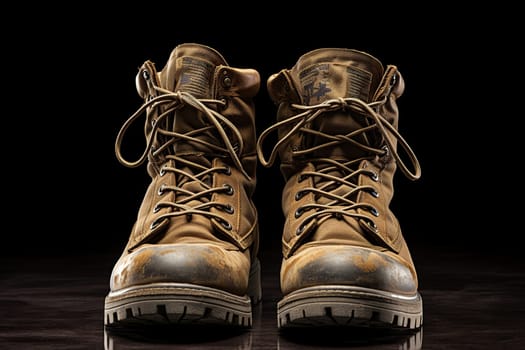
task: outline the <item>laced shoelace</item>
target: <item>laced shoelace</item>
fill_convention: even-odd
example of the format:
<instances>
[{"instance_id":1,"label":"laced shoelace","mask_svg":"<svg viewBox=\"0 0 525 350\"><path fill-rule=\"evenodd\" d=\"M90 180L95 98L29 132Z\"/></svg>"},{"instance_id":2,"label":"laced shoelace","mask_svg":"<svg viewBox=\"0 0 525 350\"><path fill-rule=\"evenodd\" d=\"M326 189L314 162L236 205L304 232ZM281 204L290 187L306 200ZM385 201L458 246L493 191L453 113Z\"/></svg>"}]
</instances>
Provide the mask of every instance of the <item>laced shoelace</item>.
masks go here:
<instances>
[{"instance_id":1,"label":"laced shoelace","mask_svg":"<svg viewBox=\"0 0 525 350\"><path fill-rule=\"evenodd\" d=\"M377 113L375 109L386 102L386 98L368 104L360 99L352 98L340 98L328 100L316 105L306 106L292 103L292 107L298 110L298 114L274 124L262 132L257 142L257 154L262 165L269 168L274 162L279 151L291 136L299 132L313 135L328 140L306 149L292 151L292 157L304 156L320 150L346 143L350 143L366 152L367 156L342 162L328 158L306 158L310 163L325 164L320 170L300 173L299 182L308 177L317 177L319 186L306 188L297 193L295 198L298 200L308 193L314 194L317 198L324 197L329 201L322 204L317 202L301 206L294 215L297 219L307 211L314 210L312 214L304 218L298 229L298 234L314 219L349 216L366 221L374 229L376 225L368 216L358 213L357 209L362 208L367 210L375 216L379 215L378 210L368 204L355 202L352 198L356 198L359 191L367 191L374 196L380 196L372 186L359 186L350 180L361 174L365 174L378 181L377 174L365 169L354 170L353 166L365 159L372 159L375 155L384 156L388 151L394 159L405 176L412 180L417 180L421 174L420 164L414 152L397 130L384 117ZM338 110L350 110L358 113L363 116L369 121L368 125L344 135L331 135L306 127L316 119L321 117L325 113ZM268 135L284 127L290 127L289 131L278 140L267 159L263 152L263 143ZM357 141L355 137L362 135L366 139L366 134L374 129L379 132L385 142L384 146L380 148L375 148ZM407 153L415 171L410 171L396 150L392 138L396 140L401 148ZM332 189L339 188L342 184L351 189L343 195L334 193ZM341 177L332 175L334 171L346 175Z\"/></svg>"},{"instance_id":2,"label":"laced shoelace","mask_svg":"<svg viewBox=\"0 0 525 350\"><path fill-rule=\"evenodd\" d=\"M224 101L212 99L198 99L188 92L181 91L173 92L156 86L155 89L161 94L146 101L122 126L117 136L115 144L115 154L120 163L128 167L137 167L144 163L149 155L154 159L163 153L166 160L172 159L176 163L195 170L193 174L174 167L162 166L160 170L161 177L167 172L173 172L186 181L179 181L177 186L162 185L159 189L160 195L166 191L172 191L176 194L175 198L182 197L175 202L158 202L154 210L158 211L164 207L171 207L173 210L158 217L152 225L151 229L166 218L176 216L186 216L189 221L193 215L202 215L209 218L214 218L218 221L227 229L231 229L231 225L218 214L209 211L210 208L215 207L229 213L233 212L233 207L228 204L210 201L211 195L216 192L221 192L231 195L234 189L228 185L213 187L207 183L206 178L217 172L231 173L231 169L227 167L208 167L167 151L169 147L179 142L189 142L198 143L219 154L229 156L235 166L246 178L250 179L249 175L243 167L239 156L243 151L243 141L239 130L225 116L207 106L211 105L224 106ZM131 125L143 115L146 115L146 124L151 119L152 127L146 138L146 146L141 156L136 161L129 161L124 158L121 151L124 135ZM175 111L185 106L194 108L197 112L201 112L209 123L209 125L183 133L162 129L161 126L166 119L172 117ZM205 141L196 136L214 129L218 134L223 146ZM187 181L193 181L199 184L203 190L195 193L181 186ZM161 139L157 135L162 135L163 144L153 148L154 141ZM155 110L161 111L155 120L148 116ZM227 130L235 141L235 146L230 139Z\"/></svg>"}]
</instances>

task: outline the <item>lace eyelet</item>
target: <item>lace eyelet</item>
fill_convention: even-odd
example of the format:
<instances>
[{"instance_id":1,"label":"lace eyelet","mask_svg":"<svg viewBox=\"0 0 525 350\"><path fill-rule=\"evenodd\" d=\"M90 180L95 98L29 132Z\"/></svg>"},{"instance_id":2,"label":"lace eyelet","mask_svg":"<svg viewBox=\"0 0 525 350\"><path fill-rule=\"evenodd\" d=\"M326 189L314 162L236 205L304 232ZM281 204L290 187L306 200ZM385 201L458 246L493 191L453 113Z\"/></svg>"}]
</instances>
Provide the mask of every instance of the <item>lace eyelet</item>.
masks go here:
<instances>
[{"instance_id":1,"label":"lace eyelet","mask_svg":"<svg viewBox=\"0 0 525 350\"><path fill-rule=\"evenodd\" d=\"M378 217L380 215L378 211L376 210L378 209L376 209L372 207L372 208L369 209L369 210L372 214L373 215L376 217Z\"/></svg>"},{"instance_id":2,"label":"lace eyelet","mask_svg":"<svg viewBox=\"0 0 525 350\"><path fill-rule=\"evenodd\" d=\"M232 79L228 73L228 71L226 70L222 70L222 83L223 87L228 88L230 88L232 85Z\"/></svg>"},{"instance_id":3,"label":"lace eyelet","mask_svg":"<svg viewBox=\"0 0 525 350\"><path fill-rule=\"evenodd\" d=\"M375 190L371 189L369 190L369 194L373 196L374 198L378 198L379 197L379 193Z\"/></svg>"},{"instance_id":4,"label":"lace eyelet","mask_svg":"<svg viewBox=\"0 0 525 350\"><path fill-rule=\"evenodd\" d=\"M302 174L300 174L297 179L298 184L299 183L303 182L306 178L306 176Z\"/></svg>"},{"instance_id":5,"label":"lace eyelet","mask_svg":"<svg viewBox=\"0 0 525 350\"><path fill-rule=\"evenodd\" d=\"M302 234L306 226L306 224L302 224L297 228L296 233L296 235L298 235Z\"/></svg>"},{"instance_id":6,"label":"lace eyelet","mask_svg":"<svg viewBox=\"0 0 525 350\"><path fill-rule=\"evenodd\" d=\"M232 85L232 80L229 76L225 75L223 78L222 83L225 88L229 89Z\"/></svg>"},{"instance_id":7,"label":"lace eyelet","mask_svg":"<svg viewBox=\"0 0 525 350\"><path fill-rule=\"evenodd\" d=\"M158 205L155 205L153 209L153 213L158 213L160 211L161 207L157 204Z\"/></svg>"},{"instance_id":8,"label":"lace eyelet","mask_svg":"<svg viewBox=\"0 0 525 350\"><path fill-rule=\"evenodd\" d=\"M303 191L300 191L296 192L295 196L295 200L298 201L305 195L305 192Z\"/></svg>"},{"instance_id":9,"label":"lace eyelet","mask_svg":"<svg viewBox=\"0 0 525 350\"><path fill-rule=\"evenodd\" d=\"M368 221L366 224L369 229L376 233L378 232L378 229L376 223L372 221Z\"/></svg>"},{"instance_id":10,"label":"lace eyelet","mask_svg":"<svg viewBox=\"0 0 525 350\"><path fill-rule=\"evenodd\" d=\"M231 175L231 167L228 166L224 167L223 172L223 173L227 175Z\"/></svg>"},{"instance_id":11,"label":"lace eyelet","mask_svg":"<svg viewBox=\"0 0 525 350\"><path fill-rule=\"evenodd\" d=\"M157 192L158 195L161 196L164 194L165 188L165 184L162 184L159 188Z\"/></svg>"},{"instance_id":12,"label":"lace eyelet","mask_svg":"<svg viewBox=\"0 0 525 350\"><path fill-rule=\"evenodd\" d=\"M295 218L299 218L304 212L305 211L301 208L298 208L295 212L294 214Z\"/></svg>"},{"instance_id":13,"label":"lace eyelet","mask_svg":"<svg viewBox=\"0 0 525 350\"><path fill-rule=\"evenodd\" d=\"M227 222L228 221L221 220L220 223L223 228L229 231L230 229L231 231L232 227L231 223Z\"/></svg>"},{"instance_id":14,"label":"lace eyelet","mask_svg":"<svg viewBox=\"0 0 525 350\"><path fill-rule=\"evenodd\" d=\"M379 176L378 174L374 172L374 173L371 174L370 177L373 181L378 182L379 180Z\"/></svg>"},{"instance_id":15,"label":"lace eyelet","mask_svg":"<svg viewBox=\"0 0 525 350\"><path fill-rule=\"evenodd\" d=\"M166 173L166 167L164 166L162 166L159 171L159 174L161 177L165 175Z\"/></svg>"},{"instance_id":16,"label":"lace eyelet","mask_svg":"<svg viewBox=\"0 0 525 350\"><path fill-rule=\"evenodd\" d=\"M154 220L150 225L150 230L153 230L159 226L160 222L159 220Z\"/></svg>"},{"instance_id":17,"label":"lace eyelet","mask_svg":"<svg viewBox=\"0 0 525 350\"><path fill-rule=\"evenodd\" d=\"M383 145L385 146L382 146L382 151L383 149L384 153L382 156L383 157L388 157L390 153L389 147L387 145Z\"/></svg>"},{"instance_id":18,"label":"lace eyelet","mask_svg":"<svg viewBox=\"0 0 525 350\"><path fill-rule=\"evenodd\" d=\"M393 74L391 79L390 82L390 86L396 85L395 84L397 81L397 74Z\"/></svg>"},{"instance_id":19,"label":"lace eyelet","mask_svg":"<svg viewBox=\"0 0 525 350\"><path fill-rule=\"evenodd\" d=\"M233 214L234 212L234 207L232 205L228 204L227 205L223 207L225 213L226 212L228 214Z\"/></svg>"},{"instance_id":20,"label":"lace eyelet","mask_svg":"<svg viewBox=\"0 0 525 350\"><path fill-rule=\"evenodd\" d=\"M145 80L149 80L150 79L150 75L148 71L147 70L143 70L142 75Z\"/></svg>"},{"instance_id":21,"label":"lace eyelet","mask_svg":"<svg viewBox=\"0 0 525 350\"><path fill-rule=\"evenodd\" d=\"M234 194L234 190L232 186L228 184L224 184L225 192L228 195L232 195Z\"/></svg>"}]
</instances>

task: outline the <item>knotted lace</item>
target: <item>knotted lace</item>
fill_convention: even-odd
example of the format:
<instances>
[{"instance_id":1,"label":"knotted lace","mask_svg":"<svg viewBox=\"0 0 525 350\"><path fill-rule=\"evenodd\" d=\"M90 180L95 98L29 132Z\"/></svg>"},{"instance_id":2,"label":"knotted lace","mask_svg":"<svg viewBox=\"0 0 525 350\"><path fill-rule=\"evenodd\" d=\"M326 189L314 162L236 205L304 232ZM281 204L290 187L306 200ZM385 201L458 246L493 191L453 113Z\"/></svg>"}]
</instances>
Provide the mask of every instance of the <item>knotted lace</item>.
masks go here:
<instances>
[{"instance_id":1,"label":"knotted lace","mask_svg":"<svg viewBox=\"0 0 525 350\"><path fill-rule=\"evenodd\" d=\"M301 206L295 214L296 218L302 216L306 211L315 210L312 214L305 218L297 231L301 231L311 220L321 218L349 216L362 219L375 229L375 223L368 217L357 212L359 208L366 209L375 216L379 215L378 211L370 205L365 203L357 203L355 199L360 191L366 191L375 196L380 195L373 186L358 186L356 180L359 174L366 174L377 181L377 174L364 168L354 170L361 161L379 156L391 155L405 176L412 180L417 180L421 174L420 165L414 153L408 144L392 124L377 112L377 108L386 102L386 98L382 100L370 103L354 98L340 98L327 100L320 104L308 106L306 105L292 104L292 107L298 110L298 114L278 122L262 132L257 142L257 154L262 165L268 167L273 164L279 151L291 137L299 132L316 136L316 139L325 139L325 142L319 142L312 146L301 150L292 150L292 157L305 159L316 166L317 171L302 172L299 177L299 182L308 177L316 178L314 187L305 188L296 194L296 200L308 193L313 193L317 199L324 198L324 200ZM366 121L363 127L352 131L344 135L331 135L309 128L317 118L321 118L328 112L333 112L338 110L353 111L364 117ZM340 161L328 158L318 158L309 156L320 150L337 146L348 143L364 151L365 156L350 160ZM278 140L267 159L263 153L263 143L267 136L280 128L289 128L289 131ZM371 132L379 133L384 141L379 148L357 141L358 137L362 140L368 140ZM414 169L412 172L405 164L396 150L394 139L407 154ZM343 185L347 187L348 192L344 193L333 191Z\"/></svg>"},{"instance_id":2,"label":"knotted lace","mask_svg":"<svg viewBox=\"0 0 525 350\"><path fill-rule=\"evenodd\" d=\"M156 204L155 210L170 206L173 210L160 216L152 223L152 228L168 217L185 215L189 221L194 214L215 218L227 229L232 227L221 216L208 210L212 207L216 207L229 213L234 209L228 204L210 201L211 195L216 192L232 194L233 188L228 185L217 187L212 187L211 175L217 172L230 173L231 169L227 167L215 167L207 166L188 159L188 155L178 155L172 150L176 144L184 142L201 144L215 154L223 158L230 158L235 166L246 178L251 178L243 167L240 157L243 151L243 141L240 132L232 122L215 110L209 105L222 106L226 105L224 101L212 99L198 99L188 92L180 91L174 92L158 87L154 88L161 94L146 101L122 126L117 136L115 144L115 151L118 161L126 167L136 167L144 163L148 158L159 159L162 153L166 163L171 159L178 167L162 166L159 171L161 176L168 172L172 172L178 175L176 185L162 185L158 190L160 194L169 191L175 192L176 202L160 202ZM146 123L151 123L151 129L146 136L146 146L141 156L136 161L129 161L124 158L121 152L124 135L131 125L143 115L146 115ZM174 118L174 113L184 107L190 107L201 113L207 122L203 127L184 133L163 129L161 125L169 125L166 118ZM197 136L214 131L219 136L216 143L211 143ZM187 182L195 182L198 186L184 187ZM152 116L155 110L158 115L155 120ZM155 141L163 143L153 147ZM228 131L232 135L233 143L228 135ZM199 187L199 191L194 190Z\"/></svg>"}]
</instances>

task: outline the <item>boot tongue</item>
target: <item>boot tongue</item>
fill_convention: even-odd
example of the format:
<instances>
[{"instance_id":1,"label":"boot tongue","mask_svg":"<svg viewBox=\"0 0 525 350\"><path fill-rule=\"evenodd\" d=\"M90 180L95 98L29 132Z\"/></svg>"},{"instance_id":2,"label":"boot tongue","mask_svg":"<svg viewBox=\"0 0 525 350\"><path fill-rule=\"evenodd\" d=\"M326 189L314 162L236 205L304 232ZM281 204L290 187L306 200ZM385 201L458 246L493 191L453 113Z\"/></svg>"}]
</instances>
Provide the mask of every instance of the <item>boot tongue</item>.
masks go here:
<instances>
[{"instance_id":1,"label":"boot tongue","mask_svg":"<svg viewBox=\"0 0 525 350\"><path fill-rule=\"evenodd\" d=\"M213 49L203 45L190 43L177 46L172 52L167 64L161 73L161 83L167 89L173 91L184 91L190 93L197 98L212 98L212 87L214 72L217 65L228 65L222 55Z\"/></svg>"},{"instance_id":2,"label":"boot tongue","mask_svg":"<svg viewBox=\"0 0 525 350\"><path fill-rule=\"evenodd\" d=\"M173 50L166 65L159 75L160 81L163 88L174 92L183 91L189 93L198 99L214 99L214 78L216 67L222 65L228 65L220 53L209 47L200 44L186 43L178 46ZM166 129L182 134L192 132L210 125L210 123L204 114L191 106L184 106L176 111L168 120ZM206 157L214 152L201 143L184 140L173 145L173 151L176 155L184 158L191 162L207 167L211 167L211 157ZM216 145L222 145L213 129L193 135L191 137ZM205 189L182 175L178 179L179 185L193 192ZM194 174L200 171L190 167L175 165L188 174ZM211 179L203 179L210 185Z\"/></svg>"},{"instance_id":3,"label":"boot tongue","mask_svg":"<svg viewBox=\"0 0 525 350\"><path fill-rule=\"evenodd\" d=\"M360 51L345 49L333 49L329 48L315 50L303 55L294 67L292 76L296 77L296 86L300 89L299 94L304 105L315 105L330 99L347 98L357 98L369 104L380 83L385 69L379 60L368 54ZM345 135L353 131L361 129L367 125L364 117L354 112L340 110L335 112L325 113L318 117L310 127L325 134L332 135ZM362 149L350 143L345 143L333 147L319 149L312 156L317 157L324 157L342 161L358 158L366 155ZM326 143L328 139L321 136L315 136L308 139L305 146L310 147ZM355 138L359 143L369 144L371 140L361 136Z\"/></svg>"},{"instance_id":4,"label":"boot tongue","mask_svg":"<svg viewBox=\"0 0 525 350\"><path fill-rule=\"evenodd\" d=\"M189 93L199 99L207 99L214 98L214 90L213 86L215 70L218 65L227 65L225 60L220 53L209 47L198 44L188 43L177 46L172 52L166 65L160 74L161 85L165 88L174 92L181 91ZM190 106L186 106L177 110L173 118L169 118L169 123L173 123L167 127L178 133L185 134L200 129L209 125L210 123L203 113ZM185 154L192 154L197 155L211 152L203 145L196 142L180 142L175 145L175 152L180 155ZM215 133L212 130L199 134L194 137L213 144L217 144Z\"/></svg>"},{"instance_id":5,"label":"boot tongue","mask_svg":"<svg viewBox=\"0 0 525 350\"><path fill-rule=\"evenodd\" d=\"M302 56L292 70L299 79L300 94L304 105L314 105L329 99L345 97L358 98L368 103L378 86L385 70L380 61L368 54L360 51L347 49L316 49Z\"/></svg>"}]
</instances>

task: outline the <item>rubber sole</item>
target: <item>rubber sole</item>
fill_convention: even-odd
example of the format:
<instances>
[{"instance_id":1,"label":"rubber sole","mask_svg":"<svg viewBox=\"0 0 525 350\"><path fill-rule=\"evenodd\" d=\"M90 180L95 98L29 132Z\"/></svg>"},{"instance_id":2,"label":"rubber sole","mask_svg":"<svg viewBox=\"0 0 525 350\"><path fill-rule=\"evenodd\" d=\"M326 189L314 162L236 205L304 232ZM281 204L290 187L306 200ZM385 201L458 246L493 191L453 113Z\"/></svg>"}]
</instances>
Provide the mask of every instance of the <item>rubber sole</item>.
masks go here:
<instances>
[{"instance_id":1,"label":"rubber sole","mask_svg":"<svg viewBox=\"0 0 525 350\"><path fill-rule=\"evenodd\" d=\"M144 324L178 324L183 325L196 324L203 325L214 324L248 327L252 327L252 306L258 303L262 297L260 278L260 265L257 259L251 269L247 295L240 296L217 289L198 285L179 283L155 283L136 286L109 293L105 298L104 321L105 326L120 326Z\"/></svg>"},{"instance_id":2,"label":"rubber sole","mask_svg":"<svg viewBox=\"0 0 525 350\"><path fill-rule=\"evenodd\" d=\"M421 327L423 320L422 299L419 293L411 297L402 296L377 290L358 287L344 286L323 286L305 288L286 295L277 305L278 328L305 327L347 326L408 329L415 329Z\"/></svg>"},{"instance_id":3,"label":"rubber sole","mask_svg":"<svg viewBox=\"0 0 525 350\"><path fill-rule=\"evenodd\" d=\"M188 284L166 283L159 283L140 287L136 287L109 294L105 300L105 325L138 324L136 323L185 324L195 323L202 324L229 324L244 327L250 327L252 322L251 301L249 296L242 297L214 289Z\"/></svg>"}]
</instances>

